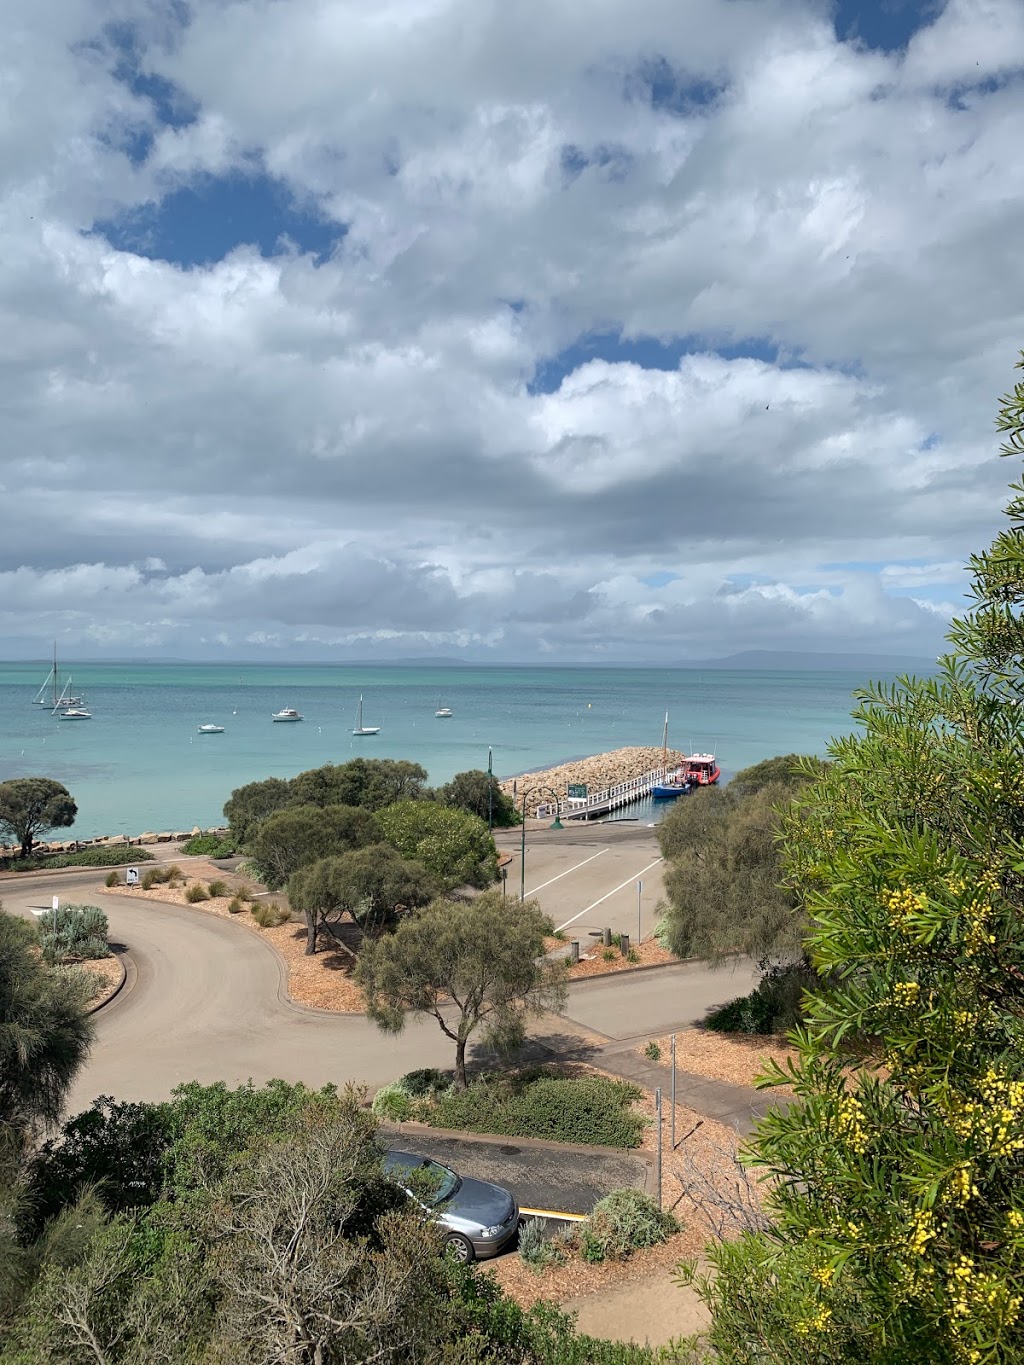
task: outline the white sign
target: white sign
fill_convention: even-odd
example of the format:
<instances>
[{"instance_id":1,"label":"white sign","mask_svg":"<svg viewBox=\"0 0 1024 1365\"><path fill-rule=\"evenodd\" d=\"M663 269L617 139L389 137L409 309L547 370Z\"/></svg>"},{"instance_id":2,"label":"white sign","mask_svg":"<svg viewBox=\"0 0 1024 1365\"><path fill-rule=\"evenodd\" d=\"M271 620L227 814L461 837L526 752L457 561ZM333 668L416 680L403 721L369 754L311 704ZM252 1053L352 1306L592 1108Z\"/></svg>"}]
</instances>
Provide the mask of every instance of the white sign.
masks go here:
<instances>
[{"instance_id":1,"label":"white sign","mask_svg":"<svg viewBox=\"0 0 1024 1365\"><path fill-rule=\"evenodd\" d=\"M59 908L59 896L54 895L52 899L52 910L56 912Z\"/></svg>"},{"instance_id":2,"label":"white sign","mask_svg":"<svg viewBox=\"0 0 1024 1365\"><path fill-rule=\"evenodd\" d=\"M139 871L137 867L129 867L126 871L126 884L131 885L136 885L139 881Z\"/></svg>"}]
</instances>

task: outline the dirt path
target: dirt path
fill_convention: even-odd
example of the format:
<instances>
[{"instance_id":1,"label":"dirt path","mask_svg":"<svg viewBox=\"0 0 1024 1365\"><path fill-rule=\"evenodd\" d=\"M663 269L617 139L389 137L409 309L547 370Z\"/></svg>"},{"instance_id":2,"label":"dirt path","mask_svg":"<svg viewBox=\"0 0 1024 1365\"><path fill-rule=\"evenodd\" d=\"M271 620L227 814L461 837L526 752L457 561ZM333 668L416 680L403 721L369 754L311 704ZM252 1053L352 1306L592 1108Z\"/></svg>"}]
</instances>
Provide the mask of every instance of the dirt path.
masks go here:
<instances>
[{"instance_id":1,"label":"dirt path","mask_svg":"<svg viewBox=\"0 0 1024 1365\"><path fill-rule=\"evenodd\" d=\"M582 1297L565 1301L561 1305L564 1310L576 1314L580 1331L595 1337L660 1346L672 1339L697 1333L705 1329L709 1321L708 1311L693 1290L676 1286L671 1270L660 1270L637 1280L631 1280Z\"/></svg>"}]
</instances>

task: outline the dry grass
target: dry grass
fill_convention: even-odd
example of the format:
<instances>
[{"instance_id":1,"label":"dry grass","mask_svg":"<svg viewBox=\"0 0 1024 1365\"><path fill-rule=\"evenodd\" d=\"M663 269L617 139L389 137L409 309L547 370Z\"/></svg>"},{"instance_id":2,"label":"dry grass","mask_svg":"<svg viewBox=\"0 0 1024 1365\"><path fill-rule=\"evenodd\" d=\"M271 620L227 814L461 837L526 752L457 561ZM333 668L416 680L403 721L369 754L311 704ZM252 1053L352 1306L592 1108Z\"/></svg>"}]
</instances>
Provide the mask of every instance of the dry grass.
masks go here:
<instances>
[{"instance_id":1,"label":"dry grass","mask_svg":"<svg viewBox=\"0 0 1024 1365\"><path fill-rule=\"evenodd\" d=\"M796 1058L797 1052L782 1037L723 1034L697 1028L692 1028L676 1032L676 1062L678 1070L740 1085L753 1086L759 1076L763 1074L769 1061L776 1061L785 1068L787 1060ZM653 1039L661 1049L662 1056L656 1064L670 1070L671 1048L671 1035ZM792 1095L791 1086L772 1087L772 1094ZM642 1056L648 1044L644 1043L635 1050Z\"/></svg>"},{"instance_id":2,"label":"dry grass","mask_svg":"<svg viewBox=\"0 0 1024 1365\"><path fill-rule=\"evenodd\" d=\"M106 958L81 961L79 965L96 979L95 991L89 1002L90 1008L97 1008L111 998L121 983L122 975L120 961L114 956Z\"/></svg>"},{"instance_id":3,"label":"dry grass","mask_svg":"<svg viewBox=\"0 0 1024 1365\"><path fill-rule=\"evenodd\" d=\"M239 887L251 885L251 879L228 875L201 862L189 865L190 880L217 878L227 884L227 895L191 904L187 903L185 886L158 885L147 891L137 887L104 888L106 893L139 899L187 906L193 910L215 915L241 925L268 941L284 959L288 973L288 993L293 1002L344 1014L365 1012L365 998L351 978L360 934L354 925L343 925L340 931L341 943L336 943L328 933L320 936L321 947L315 955L305 955L306 931L305 924L291 921L271 928L261 928L253 918L250 906L233 915L228 908ZM267 904L262 898L256 905Z\"/></svg>"}]
</instances>

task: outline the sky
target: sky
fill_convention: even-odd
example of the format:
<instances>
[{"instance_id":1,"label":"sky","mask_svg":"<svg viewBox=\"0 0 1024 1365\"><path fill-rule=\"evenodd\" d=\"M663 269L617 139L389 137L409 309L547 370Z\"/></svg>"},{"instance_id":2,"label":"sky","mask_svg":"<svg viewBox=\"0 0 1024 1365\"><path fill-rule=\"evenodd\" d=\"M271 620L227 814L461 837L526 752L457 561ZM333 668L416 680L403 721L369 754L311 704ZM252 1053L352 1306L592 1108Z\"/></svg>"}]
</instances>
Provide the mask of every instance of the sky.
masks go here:
<instances>
[{"instance_id":1,"label":"sky","mask_svg":"<svg viewBox=\"0 0 1024 1365\"><path fill-rule=\"evenodd\" d=\"M686 662L755 648L935 655L968 584L963 562L998 532L1007 481L1019 473L999 458L994 418L1024 344L1024 4L1011 0L379 0L51 0L9 16L0 63L0 657L116 657L297 660L431 657L502 661Z\"/></svg>"}]
</instances>

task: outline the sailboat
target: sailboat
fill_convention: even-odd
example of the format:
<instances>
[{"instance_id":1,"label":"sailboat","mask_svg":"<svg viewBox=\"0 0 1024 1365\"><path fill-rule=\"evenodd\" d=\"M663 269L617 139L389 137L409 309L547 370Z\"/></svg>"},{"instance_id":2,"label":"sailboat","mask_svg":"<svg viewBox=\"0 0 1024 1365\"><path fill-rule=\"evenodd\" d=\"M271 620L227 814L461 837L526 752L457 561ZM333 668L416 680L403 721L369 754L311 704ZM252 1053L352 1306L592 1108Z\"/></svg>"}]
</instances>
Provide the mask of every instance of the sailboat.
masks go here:
<instances>
[{"instance_id":1,"label":"sailboat","mask_svg":"<svg viewBox=\"0 0 1024 1365\"><path fill-rule=\"evenodd\" d=\"M64 693L59 691L59 673L57 659L56 645L54 642L54 651L53 664L43 684L33 700L33 704L47 706L54 710L63 705L76 706L80 704L81 698L64 694L70 689L70 677L65 685ZM50 697L45 695L49 689Z\"/></svg>"},{"instance_id":2,"label":"sailboat","mask_svg":"<svg viewBox=\"0 0 1024 1365\"><path fill-rule=\"evenodd\" d=\"M651 789L651 795L654 800L671 800L683 795L689 795L692 789L692 785L684 768L680 767L670 774L668 770L668 713L666 711L663 732L663 758L662 765L664 778Z\"/></svg>"},{"instance_id":3,"label":"sailboat","mask_svg":"<svg viewBox=\"0 0 1024 1365\"><path fill-rule=\"evenodd\" d=\"M451 718L454 714L451 708L442 704L442 698L439 697L437 707L435 711L435 717L440 718Z\"/></svg>"},{"instance_id":4,"label":"sailboat","mask_svg":"<svg viewBox=\"0 0 1024 1365\"><path fill-rule=\"evenodd\" d=\"M380 726L363 726L363 696L360 695L357 711L356 725L351 733L356 736L369 736L378 734L380 730Z\"/></svg>"}]
</instances>

